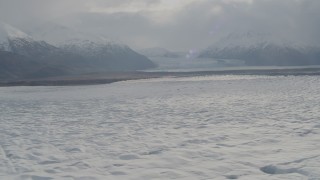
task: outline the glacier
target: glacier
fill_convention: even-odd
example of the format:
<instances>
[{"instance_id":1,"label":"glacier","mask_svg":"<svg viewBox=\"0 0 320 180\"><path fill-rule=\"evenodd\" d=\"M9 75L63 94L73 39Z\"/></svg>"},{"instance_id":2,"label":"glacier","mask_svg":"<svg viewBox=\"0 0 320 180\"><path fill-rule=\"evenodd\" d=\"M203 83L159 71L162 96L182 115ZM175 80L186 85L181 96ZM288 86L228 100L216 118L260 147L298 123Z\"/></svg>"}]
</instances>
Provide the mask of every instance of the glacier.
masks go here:
<instances>
[{"instance_id":1,"label":"glacier","mask_svg":"<svg viewBox=\"0 0 320 180\"><path fill-rule=\"evenodd\" d=\"M317 180L320 176L320 153L319 92L320 76L244 76L228 75L226 76L213 76L174 78L162 78L143 80L127 81L104 85L61 87L0 87L0 179L247 179L310 179Z\"/></svg>"}]
</instances>

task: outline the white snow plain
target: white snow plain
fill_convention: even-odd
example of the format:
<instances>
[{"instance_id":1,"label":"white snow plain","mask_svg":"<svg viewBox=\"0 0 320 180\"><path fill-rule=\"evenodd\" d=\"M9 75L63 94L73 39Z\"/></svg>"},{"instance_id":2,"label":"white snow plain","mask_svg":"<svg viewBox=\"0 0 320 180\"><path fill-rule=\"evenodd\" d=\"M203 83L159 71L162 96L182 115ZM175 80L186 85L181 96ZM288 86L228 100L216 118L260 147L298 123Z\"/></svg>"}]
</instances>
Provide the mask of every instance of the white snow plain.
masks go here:
<instances>
[{"instance_id":1,"label":"white snow plain","mask_svg":"<svg viewBox=\"0 0 320 180\"><path fill-rule=\"evenodd\" d=\"M177 78L166 78L120 82L106 85L61 87L0 87L0 179L27 179L38 180L61 179L81 180L110 179L226 179L261 180L305 179L316 180L320 178L320 76L209 76L207 77Z\"/></svg>"}]
</instances>

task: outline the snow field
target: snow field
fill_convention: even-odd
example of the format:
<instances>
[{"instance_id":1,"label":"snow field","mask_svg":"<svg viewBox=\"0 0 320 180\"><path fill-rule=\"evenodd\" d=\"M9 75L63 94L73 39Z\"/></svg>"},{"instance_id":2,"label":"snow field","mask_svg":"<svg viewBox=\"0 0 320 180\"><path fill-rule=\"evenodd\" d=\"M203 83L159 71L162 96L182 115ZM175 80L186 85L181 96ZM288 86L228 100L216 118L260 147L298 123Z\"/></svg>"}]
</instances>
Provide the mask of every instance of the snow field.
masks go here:
<instances>
[{"instance_id":1,"label":"snow field","mask_svg":"<svg viewBox=\"0 0 320 180\"><path fill-rule=\"evenodd\" d=\"M319 120L320 98L319 77L303 76L274 77L260 76L210 76L206 77L180 78L167 78L120 82L106 85L92 86L57 87L12 87L0 88L0 179L174 179L319 179L320 175L320 124Z\"/></svg>"}]
</instances>

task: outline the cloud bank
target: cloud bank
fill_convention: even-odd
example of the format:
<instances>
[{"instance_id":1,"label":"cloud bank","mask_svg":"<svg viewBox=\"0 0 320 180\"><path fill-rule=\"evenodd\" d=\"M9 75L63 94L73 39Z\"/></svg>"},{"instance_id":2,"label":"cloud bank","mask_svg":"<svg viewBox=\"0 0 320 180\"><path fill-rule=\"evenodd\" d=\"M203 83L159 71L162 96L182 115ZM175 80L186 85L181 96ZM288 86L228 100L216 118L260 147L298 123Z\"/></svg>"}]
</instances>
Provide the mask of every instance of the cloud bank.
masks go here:
<instances>
[{"instance_id":1,"label":"cloud bank","mask_svg":"<svg viewBox=\"0 0 320 180\"><path fill-rule=\"evenodd\" d=\"M89 32L120 40L135 48L156 47L154 46L165 47L175 50L180 50L199 49L204 48L222 36L229 33L252 31L271 33L276 36L289 38L300 42L312 44L319 44L320 40L320 1L316 0L204 0L89 0L4 0L0 0L0 16L2 20L13 25L30 30L34 27L38 27L48 22L52 22L79 29Z\"/></svg>"}]
</instances>

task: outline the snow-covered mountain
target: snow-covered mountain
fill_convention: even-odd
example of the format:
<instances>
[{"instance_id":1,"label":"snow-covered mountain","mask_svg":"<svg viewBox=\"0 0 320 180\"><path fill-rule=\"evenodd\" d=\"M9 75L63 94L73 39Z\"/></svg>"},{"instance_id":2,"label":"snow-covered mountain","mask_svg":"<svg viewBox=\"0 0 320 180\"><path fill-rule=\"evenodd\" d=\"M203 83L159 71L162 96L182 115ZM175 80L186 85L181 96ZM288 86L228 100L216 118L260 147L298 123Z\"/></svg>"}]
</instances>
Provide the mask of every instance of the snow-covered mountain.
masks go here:
<instances>
[{"instance_id":1,"label":"snow-covered mountain","mask_svg":"<svg viewBox=\"0 0 320 180\"><path fill-rule=\"evenodd\" d=\"M123 44L123 43L108 39L102 35L92 34L84 32L80 30L65 26L53 23L48 23L42 27L35 30L33 34L39 39L43 39L70 53L76 54L81 56L85 58L90 61L92 65L105 70L111 70L115 71L122 70L138 70L150 68L155 67L155 64L149 60L149 59L133 50L128 46Z\"/></svg>"},{"instance_id":2,"label":"snow-covered mountain","mask_svg":"<svg viewBox=\"0 0 320 180\"><path fill-rule=\"evenodd\" d=\"M42 77L62 75L82 72L88 69L89 63L82 57L78 55L67 52L44 41L40 41L36 40L31 36L27 34L21 30L10 25L5 23L0 23L0 67L0 78L5 79L17 78L36 77Z\"/></svg>"},{"instance_id":3,"label":"snow-covered mountain","mask_svg":"<svg viewBox=\"0 0 320 180\"><path fill-rule=\"evenodd\" d=\"M140 53L148 57L160 57L171 58L175 58L179 57L179 53L172 52L168 50L163 48L156 47L154 48L150 48L139 50L139 54Z\"/></svg>"},{"instance_id":4,"label":"snow-covered mountain","mask_svg":"<svg viewBox=\"0 0 320 180\"><path fill-rule=\"evenodd\" d=\"M71 39L71 41L76 40L89 40L95 42L105 42L110 41L105 37L101 35L88 33L81 30L82 29L77 29L64 25L59 24L54 22L48 22L39 27L33 28L35 29L30 30L30 34L37 39L45 41L56 46L59 46L68 43Z\"/></svg>"},{"instance_id":5,"label":"snow-covered mountain","mask_svg":"<svg viewBox=\"0 0 320 180\"><path fill-rule=\"evenodd\" d=\"M244 33L233 33L226 36L222 38L217 41L211 46L205 50L201 52L199 56L205 58L230 59L236 59L245 60L247 65L309 65L320 64L320 48L315 46L304 44L297 41L289 40L282 38L276 37L271 34L250 32Z\"/></svg>"},{"instance_id":6,"label":"snow-covered mountain","mask_svg":"<svg viewBox=\"0 0 320 180\"><path fill-rule=\"evenodd\" d=\"M108 70L116 71L121 70L138 70L150 68L155 67L155 64L146 57L132 50L129 46L117 43L111 42L95 41L87 40L73 39L64 44L61 44L59 47L70 53L78 54L84 57L91 62L95 66L98 68L100 67L104 67Z\"/></svg>"},{"instance_id":7,"label":"snow-covered mountain","mask_svg":"<svg viewBox=\"0 0 320 180\"><path fill-rule=\"evenodd\" d=\"M56 47L44 41L35 40L33 37L27 34L21 30L10 25L5 23L0 23L0 50L19 54L24 56L31 57L34 59L38 59L43 57L46 55L59 51L59 48Z\"/></svg>"},{"instance_id":8,"label":"snow-covered mountain","mask_svg":"<svg viewBox=\"0 0 320 180\"><path fill-rule=\"evenodd\" d=\"M117 43L113 43L102 38L96 38L95 36L91 36L89 41L89 36L82 36L71 31L67 28L59 28L70 34L59 33L58 31L50 37L58 36L64 41L57 45L52 45L40 39L31 36L19 29L5 23L0 23L0 79L20 78L31 77L42 77L72 74L78 74L99 72L106 71L123 71L143 69L154 67L154 64L146 57L137 53L128 47L128 46ZM70 40L71 35L75 35L76 39ZM52 34L43 32L48 36Z\"/></svg>"},{"instance_id":9,"label":"snow-covered mountain","mask_svg":"<svg viewBox=\"0 0 320 180\"><path fill-rule=\"evenodd\" d=\"M20 46L24 43L32 41L32 38L28 35L20 30L11 26L8 24L1 22L0 23L0 50L5 51L13 51L12 46ZM20 40L23 40L21 43ZM22 44L19 44L20 43Z\"/></svg>"}]
</instances>

